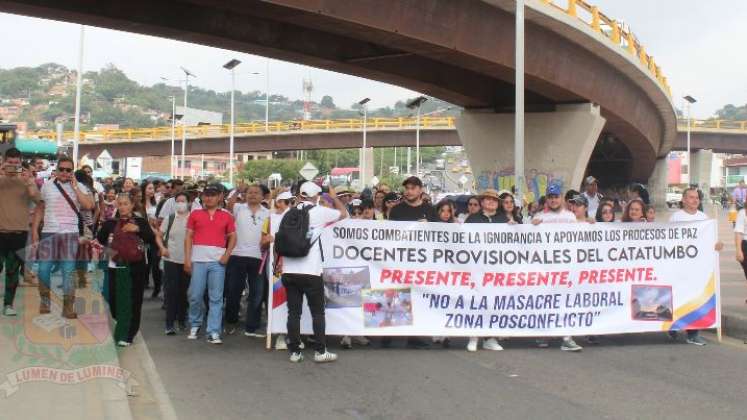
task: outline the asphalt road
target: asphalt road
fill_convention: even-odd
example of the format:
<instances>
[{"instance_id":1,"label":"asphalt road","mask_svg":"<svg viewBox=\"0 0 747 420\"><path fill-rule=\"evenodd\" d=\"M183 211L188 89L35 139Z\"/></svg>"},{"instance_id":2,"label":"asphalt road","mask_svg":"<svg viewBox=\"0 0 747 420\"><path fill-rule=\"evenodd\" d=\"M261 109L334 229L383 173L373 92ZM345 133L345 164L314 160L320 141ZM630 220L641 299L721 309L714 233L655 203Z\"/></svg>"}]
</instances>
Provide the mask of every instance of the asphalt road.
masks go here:
<instances>
[{"instance_id":1,"label":"asphalt road","mask_svg":"<svg viewBox=\"0 0 747 420\"><path fill-rule=\"evenodd\" d=\"M143 332L158 371L180 419L478 419L487 418L516 419L552 418L563 419L743 419L747 418L745 387L747 380L747 345L731 340L702 347L670 342L664 334L646 334L604 337L599 346L587 346L582 353L563 353L558 348L536 349L529 340L510 340L504 343L505 351L466 353L462 339L448 349L412 350L401 348L381 349L376 346L339 351L340 359L335 364L315 365L306 351L307 360L300 364L289 363L285 352L263 350L264 339L228 336L222 346L208 345L204 340L188 341L184 334L170 338L163 335L163 313L158 302L147 301L144 308Z\"/></svg>"}]
</instances>

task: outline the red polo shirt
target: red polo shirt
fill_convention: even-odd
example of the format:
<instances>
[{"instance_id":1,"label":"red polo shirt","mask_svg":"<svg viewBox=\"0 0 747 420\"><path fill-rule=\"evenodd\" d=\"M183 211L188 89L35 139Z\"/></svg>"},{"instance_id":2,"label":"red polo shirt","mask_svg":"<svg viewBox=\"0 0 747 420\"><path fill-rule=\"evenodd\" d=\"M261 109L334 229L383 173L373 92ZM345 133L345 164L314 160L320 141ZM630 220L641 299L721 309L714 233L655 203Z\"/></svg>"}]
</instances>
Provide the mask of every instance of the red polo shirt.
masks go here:
<instances>
[{"instance_id":1,"label":"red polo shirt","mask_svg":"<svg viewBox=\"0 0 747 420\"><path fill-rule=\"evenodd\" d=\"M209 210L201 209L191 212L187 222L187 229L193 232L192 262L209 262L218 261L225 252L227 240L227 236L236 230L233 216L228 212L222 209L217 209L211 217Z\"/></svg>"}]
</instances>

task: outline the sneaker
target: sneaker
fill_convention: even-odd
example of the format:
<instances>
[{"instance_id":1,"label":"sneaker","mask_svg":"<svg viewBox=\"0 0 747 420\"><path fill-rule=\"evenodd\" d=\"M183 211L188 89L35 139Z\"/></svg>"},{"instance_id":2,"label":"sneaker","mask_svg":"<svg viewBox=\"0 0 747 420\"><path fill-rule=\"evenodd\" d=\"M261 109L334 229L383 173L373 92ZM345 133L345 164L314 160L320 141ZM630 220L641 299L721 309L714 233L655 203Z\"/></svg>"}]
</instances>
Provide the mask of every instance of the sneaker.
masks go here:
<instances>
[{"instance_id":1,"label":"sneaker","mask_svg":"<svg viewBox=\"0 0 747 420\"><path fill-rule=\"evenodd\" d=\"M212 344L223 344L223 342L219 334L217 333L211 333L207 341Z\"/></svg>"},{"instance_id":2,"label":"sneaker","mask_svg":"<svg viewBox=\"0 0 747 420\"><path fill-rule=\"evenodd\" d=\"M572 338L565 338L562 342L560 349L563 351L569 351L574 352L581 351L583 348L577 344L575 342Z\"/></svg>"},{"instance_id":3,"label":"sneaker","mask_svg":"<svg viewBox=\"0 0 747 420\"><path fill-rule=\"evenodd\" d=\"M173 328L167 328L165 331L165 335L169 336L173 336L176 335L176 330Z\"/></svg>"},{"instance_id":4,"label":"sneaker","mask_svg":"<svg viewBox=\"0 0 747 420\"><path fill-rule=\"evenodd\" d=\"M3 310L3 315L8 316L16 316L17 314L16 310L11 306L7 305L9 306L5 306Z\"/></svg>"},{"instance_id":5,"label":"sneaker","mask_svg":"<svg viewBox=\"0 0 747 420\"><path fill-rule=\"evenodd\" d=\"M186 331L188 328L187 323L181 321L177 323L178 327L177 326L178 331Z\"/></svg>"},{"instance_id":6,"label":"sneaker","mask_svg":"<svg viewBox=\"0 0 747 420\"><path fill-rule=\"evenodd\" d=\"M275 349L278 350L287 350L287 345L285 335L280 335L276 337Z\"/></svg>"},{"instance_id":7,"label":"sneaker","mask_svg":"<svg viewBox=\"0 0 747 420\"><path fill-rule=\"evenodd\" d=\"M477 351L478 339L477 337L470 337L466 349L470 352L475 352Z\"/></svg>"},{"instance_id":8,"label":"sneaker","mask_svg":"<svg viewBox=\"0 0 747 420\"><path fill-rule=\"evenodd\" d=\"M132 345L132 343L127 341L121 340L117 342L117 346L120 347L128 347Z\"/></svg>"},{"instance_id":9,"label":"sneaker","mask_svg":"<svg viewBox=\"0 0 747 420\"><path fill-rule=\"evenodd\" d=\"M587 336L586 340L588 344L597 345L600 343L599 338L598 336Z\"/></svg>"},{"instance_id":10,"label":"sneaker","mask_svg":"<svg viewBox=\"0 0 747 420\"><path fill-rule=\"evenodd\" d=\"M344 336L341 341L341 347L345 349L352 349L352 341L350 337L348 336Z\"/></svg>"},{"instance_id":11,"label":"sneaker","mask_svg":"<svg viewBox=\"0 0 747 420\"><path fill-rule=\"evenodd\" d=\"M225 325L224 330L227 335L232 335L236 332L237 328L237 324L233 323L229 323Z\"/></svg>"},{"instance_id":12,"label":"sneaker","mask_svg":"<svg viewBox=\"0 0 747 420\"><path fill-rule=\"evenodd\" d=\"M315 363L326 363L333 362L337 360L337 355L328 351L324 350L326 351L323 353L315 352L314 359Z\"/></svg>"},{"instance_id":13,"label":"sneaker","mask_svg":"<svg viewBox=\"0 0 747 420\"><path fill-rule=\"evenodd\" d=\"M267 336L264 333L257 331L252 332L246 331L245 330L244 335L248 337L263 338Z\"/></svg>"},{"instance_id":14,"label":"sneaker","mask_svg":"<svg viewBox=\"0 0 747 420\"><path fill-rule=\"evenodd\" d=\"M707 345L707 343L700 335L696 335L694 336L688 336L686 340L687 343L699 346L703 346Z\"/></svg>"},{"instance_id":15,"label":"sneaker","mask_svg":"<svg viewBox=\"0 0 747 420\"><path fill-rule=\"evenodd\" d=\"M370 340L364 336L355 336L351 338L353 342L361 346L369 346L370 344Z\"/></svg>"},{"instance_id":16,"label":"sneaker","mask_svg":"<svg viewBox=\"0 0 747 420\"><path fill-rule=\"evenodd\" d=\"M548 348L549 346L549 344L547 340L543 339L536 339L536 344L538 348Z\"/></svg>"},{"instance_id":17,"label":"sneaker","mask_svg":"<svg viewBox=\"0 0 747 420\"><path fill-rule=\"evenodd\" d=\"M289 358L290 362L294 363L298 363L303 361L304 359L304 357L302 353L300 352L292 352Z\"/></svg>"},{"instance_id":18,"label":"sneaker","mask_svg":"<svg viewBox=\"0 0 747 420\"><path fill-rule=\"evenodd\" d=\"M192 327L188 336L187 337L188 339L195 340L198 338L199 327Z\"/></svg>"},{"instance_id":19,"label":"sneaker","mask_svg":"<svg viewBox=\"0 0 747 420\"><path fill-rule=\"evenodd\" d=\"M484 340L482 348L486 350L498 351L502 351L504 349L503 348L498 342L495 338L489 338Z\"/></svg>"}]
</instances>

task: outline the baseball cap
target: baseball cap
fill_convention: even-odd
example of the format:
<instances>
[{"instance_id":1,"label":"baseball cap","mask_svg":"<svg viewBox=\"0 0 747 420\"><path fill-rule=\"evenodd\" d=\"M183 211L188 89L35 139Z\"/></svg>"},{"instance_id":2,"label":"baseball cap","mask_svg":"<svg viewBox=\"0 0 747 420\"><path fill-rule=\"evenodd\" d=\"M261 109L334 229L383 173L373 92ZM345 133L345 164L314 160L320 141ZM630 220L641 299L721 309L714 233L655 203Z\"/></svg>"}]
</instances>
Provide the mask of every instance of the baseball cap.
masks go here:
<instances>
[{"instance_id":1,"label":"baseball cap","mask_svg":"<svg viewBox=\"0 0 747 420\"><path fill-rule=\"evenodd\" d=\"M316 184L309 181L305 181L301 186L299 191L301 196L308 198L312 198L317 196L321 192L321 188Z\"/></svg>"},{"instance_id":2,"label":"baseball cap","mask_svg":"<svg viewBox=\"0 0 747 420\"><path fill-rule=\"evenodd\" d=\"M554 195L559 196L561 193L561 188L559 185L555 184L550 184L549 186L548 184L546 191L546 195Z\"/></svg>"},{"instance_id":3,"label":"baseball cap","mask_svg":"<svg viewBox=\"0 0 747 420\"><path fill-rule=\"evenodd\" d=\"M292 194L290 193L291 192L285 191L281 193L276 197L276 200L291 200L292 198Z\"/></svg>"},{"instance_id":4,"label":"baseball cap","mask_svg":"<svg viewBox=\"0 0 747 420\"><path fill-rule=\"evenodd\" d=\"M216 194L223 193L224 189L222 185L217 183L213 183L206 186L204 188L202 192L205 194Z\"/></svg>"},{"instance_id":5,"label":"baseball cap","mask_svg":"<svg viewBox=\"0 0 747 420\"><path fill-rule=\"evenodd\" d=\"M352 207L361 206L362 202L362 200L358 199L353 199L351 202Z\"/></svg>"},{"instance_id":6,"label":"baseball cap","mask_svg":"<svg viewBox=\"0 0 747 420\"><path fill-rule=\"evenodd\" d=\"M596 183L598 180L596 178L592 176L589 176L585 178L585 184L588 185L594 183Z\"/></svg>"},{"instance_id":7,"label":"baseball cap","mask_svg":"<svg viewBox=\"0 0 747 420\"><path fill-rule=\"evenodd\" d=\"M411 176L409 177L403 181L402 186L412 185L420 187L424 186L423 185L422 181L416 176Z\"/></svg>"},{"instance_id":8,"label":"baseball cap","mask_svg":"<svg viewBox=\"0 0 747 420\"><path fill-rule=\"evenodd\" d=\"M582 205L588 207L589 203L588 204L588 199L584 196L580 194L579 195L575 195L570 201L571 203L576 204Z\"/></svg>"}]
</instances>

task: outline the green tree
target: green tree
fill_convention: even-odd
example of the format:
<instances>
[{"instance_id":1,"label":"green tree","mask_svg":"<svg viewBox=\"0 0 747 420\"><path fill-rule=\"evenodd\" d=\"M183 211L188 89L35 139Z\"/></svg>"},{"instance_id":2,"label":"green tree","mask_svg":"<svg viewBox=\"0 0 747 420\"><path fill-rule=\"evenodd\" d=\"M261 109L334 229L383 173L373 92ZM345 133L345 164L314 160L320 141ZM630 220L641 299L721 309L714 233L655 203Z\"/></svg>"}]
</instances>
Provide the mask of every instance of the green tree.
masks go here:
<instances>
[{"instance_id":1,"label":"green tree","mask_svg":"<svg viewBox=\"0 0 747 420\"><path fill-rule=\"evenodd\" d=\"M296 179L300 177L298 173L305 163L297 160L254 160L246 162L238 178L248 181L253 181L266 182L268 177L273 173L279 173L284 181Z\"/></svg>"}]
</instances>

